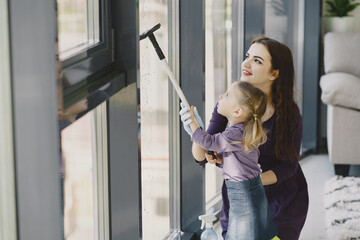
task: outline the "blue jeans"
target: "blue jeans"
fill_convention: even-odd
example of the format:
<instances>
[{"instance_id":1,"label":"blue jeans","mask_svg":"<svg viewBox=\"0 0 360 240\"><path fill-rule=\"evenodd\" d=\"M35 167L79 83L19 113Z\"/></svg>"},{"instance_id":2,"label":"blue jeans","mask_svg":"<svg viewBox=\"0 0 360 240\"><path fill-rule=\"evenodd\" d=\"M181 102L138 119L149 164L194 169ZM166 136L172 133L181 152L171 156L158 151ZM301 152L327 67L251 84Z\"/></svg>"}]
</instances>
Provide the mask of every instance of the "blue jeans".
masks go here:
<instances>
[{"instance_id":1,"label":"blue jeans","mask_svg":"<svg viewBox=\"0 0 360 240\"><path fill-rule=\"evenodd\" d=\"M277 233L272 219L264 189L261 183L260 176L246 181L233 181L225 180L230 205L229 216L229 224L226 236L226 240L269 240L276 236Z\"/></svg>"}]
</instances>

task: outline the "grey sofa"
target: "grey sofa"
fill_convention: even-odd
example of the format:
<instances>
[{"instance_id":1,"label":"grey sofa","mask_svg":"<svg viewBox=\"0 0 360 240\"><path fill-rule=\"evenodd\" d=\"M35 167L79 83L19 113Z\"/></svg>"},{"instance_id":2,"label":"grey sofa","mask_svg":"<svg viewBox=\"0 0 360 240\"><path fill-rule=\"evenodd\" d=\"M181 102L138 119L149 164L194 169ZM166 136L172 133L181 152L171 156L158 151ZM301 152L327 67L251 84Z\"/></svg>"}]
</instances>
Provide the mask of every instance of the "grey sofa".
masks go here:
<instances>
[{"instance_id":1,"label":"grey sofa","mask_svg":"<svg viewBox=\"0 0 360 240\"><path fill-rule=\"evenodd\" d=\"M324 67L325 73L320 80L320 86L322 91L321 98L324 103L327 104L327 142L330 161L335 165L335 174L344 176L348 175L350 165L355 164L360 164L360 33L343 33L329 32L324 37Z\"/></svg>"}]
</instances>

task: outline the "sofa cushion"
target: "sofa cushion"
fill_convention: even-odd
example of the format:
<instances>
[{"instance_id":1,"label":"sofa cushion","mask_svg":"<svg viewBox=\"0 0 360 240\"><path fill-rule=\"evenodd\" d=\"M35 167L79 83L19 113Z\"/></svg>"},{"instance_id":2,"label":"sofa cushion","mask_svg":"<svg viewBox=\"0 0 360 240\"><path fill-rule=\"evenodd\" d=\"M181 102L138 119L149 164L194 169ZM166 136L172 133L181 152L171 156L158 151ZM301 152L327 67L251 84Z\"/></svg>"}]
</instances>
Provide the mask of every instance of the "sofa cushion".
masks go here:
<instances>
[{"instance_id":1,"label":"sofa cushion","mask_svg":"<svg viewBox=\"0 0 360 240\"><path fill-rule=\"evenodd\" d=\"M360 59L360 33L356 33L348 32L344 33L332 32L328 32L324 37L324 67L325 73L338 72L343 72L351 74L360 77L360 65L359 67Z\"/></svg>"},{"instance_id":2,"label":"sofa cushion","mask_svg":"<svg viewBox=\"0 0 360 240\"><path fill-rule=\"evenodd\" d=\"M320 86L322 90L321 100L326 104L345 107L349 108L360 109L360 78L354 76L346 73L328 73L330 74L323 75L320 80Z\"/></svg>"}]
</instances>

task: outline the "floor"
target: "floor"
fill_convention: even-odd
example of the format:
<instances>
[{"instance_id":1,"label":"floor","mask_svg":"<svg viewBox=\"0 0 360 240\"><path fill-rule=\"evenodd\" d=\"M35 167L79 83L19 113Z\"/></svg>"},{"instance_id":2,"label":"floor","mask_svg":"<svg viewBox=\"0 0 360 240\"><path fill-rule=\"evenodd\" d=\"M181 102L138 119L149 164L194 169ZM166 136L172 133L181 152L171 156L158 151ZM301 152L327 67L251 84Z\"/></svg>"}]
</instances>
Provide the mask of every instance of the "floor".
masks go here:
<instances>
[{"instance_id":1,"label":"floor","mask_svg":"<svg viewBox=\"0 0 360 240\"><path fill-rule=\"evenodd\" d=\"M299 240L311 240L315 239L319 240L326 239L325 235L324 226L324 219L325 213L323 207L323 189L325 181L333 177L334 175L333 165L329 161L328 154L323 154L321 155L311 155L301 160L300 163L308 183L309 197L310 202L308 215L303 229L300 236ZM360 165L355 166L351 166L350 171L350 176L360 176ZM221 228L218 222L215 226L215 229L218 234L219 239L222 239L221 234Z\"/></svg>"},{"instance_id":2,"label":"floor","mask_svg":"<svg viewBox=\"0 0 360 240\"><path fill-rule=\"evenodd\" d=\"M334 176L334 172L333 167L329 161L328 155L310 155L299 162L303 170L303 171L308 183L309 199L309 209L307 218L303 229L300 236L300 240L305 240L316 239L318 240L325 239L324 223L324 219L325 213L323 206L323 194L324 184L326 180L331 178Z\"/></svg>"}]
</instances>

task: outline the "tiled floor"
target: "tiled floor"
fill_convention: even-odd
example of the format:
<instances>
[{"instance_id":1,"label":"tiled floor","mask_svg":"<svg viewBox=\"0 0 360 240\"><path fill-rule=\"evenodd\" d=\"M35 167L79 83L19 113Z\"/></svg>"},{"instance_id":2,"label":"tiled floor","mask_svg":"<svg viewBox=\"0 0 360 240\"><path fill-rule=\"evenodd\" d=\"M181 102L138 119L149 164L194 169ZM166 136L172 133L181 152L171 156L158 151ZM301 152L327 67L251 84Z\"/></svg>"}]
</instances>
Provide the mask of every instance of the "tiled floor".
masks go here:
<instances>
[{"instance_id":1,"label":"tiled floor","mask_svg":"<svg viewBox=\"0 0 360 240\"><path fill-rule=\"evenodd\" d=\"M309 206L309 210L306 222L300 236L300 240L317 240L326 239L325 235L324 226L324 219L325 213L323 207L323 189L325 181L333 177L334 175L333 165L329 161L328 155L311 155L300 161L300 163L308 183L310 205ZM350 176L360 176L360 165L355 166L351 166L350 171ZM219 224L216 224L215 226L220 240L221 238L221 228Z\"/></svg>"}]
</instances>

